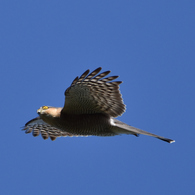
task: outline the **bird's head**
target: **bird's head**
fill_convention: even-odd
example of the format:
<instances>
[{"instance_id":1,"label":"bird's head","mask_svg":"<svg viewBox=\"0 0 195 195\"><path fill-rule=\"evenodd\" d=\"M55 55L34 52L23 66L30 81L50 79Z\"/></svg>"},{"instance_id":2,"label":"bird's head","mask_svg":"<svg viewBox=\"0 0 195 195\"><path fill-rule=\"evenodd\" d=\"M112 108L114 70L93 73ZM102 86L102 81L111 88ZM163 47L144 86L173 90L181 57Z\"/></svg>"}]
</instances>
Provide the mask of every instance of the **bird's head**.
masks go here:
<instances>
[{"instance_id":1,"label":"bird's head","mask_svg":"<svg viewBox=\"0 0 195 195\"><path fill-rule=\"evenodd\" d=\"M62 108L53 107L49 106L44 106L40 107L37 111L37 112L41 118L42 117L46 116L49 117L59 117L61 112Z\"/></svg>"},{"instance_id":2,"label":"bird's head","mask_svg":"<svg viewBox=\"0 0 195 195\"><path fill-rule=\"evenodd\" d=\"M38 115L39 114L40 115L47 114L47 113L50 108L49 106L43 106L41 107L37 110Z\"/></svg>"}]
</instances>

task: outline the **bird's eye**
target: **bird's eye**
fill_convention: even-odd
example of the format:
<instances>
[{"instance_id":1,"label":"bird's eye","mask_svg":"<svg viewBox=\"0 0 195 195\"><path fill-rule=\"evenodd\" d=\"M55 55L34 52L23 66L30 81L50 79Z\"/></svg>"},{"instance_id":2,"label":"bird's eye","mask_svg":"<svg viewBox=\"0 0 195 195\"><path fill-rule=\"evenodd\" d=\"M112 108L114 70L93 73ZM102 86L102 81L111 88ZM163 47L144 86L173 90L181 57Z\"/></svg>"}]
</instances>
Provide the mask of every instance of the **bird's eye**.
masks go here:
<instances>
[{"instance_id":1,"label":"bird's eye","mask_svg":"<svg viewBox=\"0 0 195 195\"><path fill-rule=\"evenodd\" d=\"M48 109L48 106L43 106L42 109L44 110Z\"/></svg>"}]
</instances>

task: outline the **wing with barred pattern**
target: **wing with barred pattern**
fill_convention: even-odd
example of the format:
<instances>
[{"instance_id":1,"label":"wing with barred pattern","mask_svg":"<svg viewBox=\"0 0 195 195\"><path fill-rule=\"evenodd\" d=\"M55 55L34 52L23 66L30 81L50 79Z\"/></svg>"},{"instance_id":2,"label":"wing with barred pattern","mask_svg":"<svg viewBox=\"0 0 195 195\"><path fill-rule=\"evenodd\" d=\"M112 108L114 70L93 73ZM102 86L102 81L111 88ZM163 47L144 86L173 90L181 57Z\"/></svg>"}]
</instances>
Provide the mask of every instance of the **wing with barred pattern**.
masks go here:
<instances>
[{"instance_id":1,"label":"wing with barred pattern","mask_svg":"<svg viewBox=\"0 0 195 195\"><path fill-rule=\"evenodd\" d=\"M31 133L32 131L32 135L35 137L41 134L43 139L48 139L50 137L51 140L53 141L58 137L64 136L62 137L71 136L77 136L75 135L67 132L61 131L62 130L56 128L52 126L47 123L45 123L40 117L36 117L38 118L35 118L26 123L23 129L21 130L25 130L25 133Z\"/></svg>"},{"instance_id":2,"label":"wing with barred pattern","mask_svg":"<svg viewBox=\"0 0 195 195\"><path fill-rule=\"evenodd\" d=\"M95 70L89 74L89 70L85 71L80 77L76 77L69 88L65 92L65 104L63 110L62 108L62 113L71 114L85 114L102 113L107 114L112 117L116 117L122 115L125 110L125 106L123 102L121 94L119 90L119 85L123 82L119 81L112 81L119 77L117 76L112 76L105 78L104 77L108 75L111 71L108 71L98 74L102 68L100 67Z\"/></svg>"}]
</instances>

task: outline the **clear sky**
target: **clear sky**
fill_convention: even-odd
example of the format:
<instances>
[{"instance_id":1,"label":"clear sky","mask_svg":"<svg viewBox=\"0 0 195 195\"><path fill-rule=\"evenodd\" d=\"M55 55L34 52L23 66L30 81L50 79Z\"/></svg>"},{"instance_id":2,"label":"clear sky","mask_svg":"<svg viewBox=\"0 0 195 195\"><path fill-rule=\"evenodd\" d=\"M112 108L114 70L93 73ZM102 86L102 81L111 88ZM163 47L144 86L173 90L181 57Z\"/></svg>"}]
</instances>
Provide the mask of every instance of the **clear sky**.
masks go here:
<instances>
[{"instance_id":1,"label":"clear sky","mask_svg":"<svg viewBox=\"0 0 195 195\"><path fill-rule=\"evenodd\" d=\"M195 103L195 1L168 0L162 1L151 0L147 1L123 0L119 1L113 0L85 0L65 1L61 0L53 1L48 0L16 1L0 1L0 85L1 93L0 97L1 105L0 178L0 191L2 195L13 194L26 194L30 195L39 194L60 194L127 195L144 195L195 194ZM147 131L176 140L172 145L151 137L141 135L138 137L127 135L113 137L59 138L55 141L43 140L41 136L35 138L30 134L26 134L20 129L28 121L37 116L36 111L42 105L63 106L64 102L64 92L75 77L81 75L88 67L91 71L101 66L103 71L112 70L111 75L119 75L123 83L120 88L127 110L119 119L124 122Z\"/></svg>"}]
</instances>

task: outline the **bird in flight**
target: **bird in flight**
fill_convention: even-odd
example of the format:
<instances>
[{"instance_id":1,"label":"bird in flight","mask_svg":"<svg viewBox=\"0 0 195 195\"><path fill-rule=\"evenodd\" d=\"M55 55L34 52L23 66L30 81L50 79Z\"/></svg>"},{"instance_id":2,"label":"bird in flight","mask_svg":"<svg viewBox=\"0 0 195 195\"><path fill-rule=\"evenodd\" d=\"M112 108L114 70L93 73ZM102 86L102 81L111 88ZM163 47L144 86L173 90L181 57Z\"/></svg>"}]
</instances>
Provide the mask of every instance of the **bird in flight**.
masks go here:
<instances>
[{"instance_id":1,"label":"bird in flight","mask_svg":"<svg viewBox=\"0 0 195 195\"><path fill-rule=\"evenodd\" d=\"M81 76L75 78L70 86L65 90L65 102L64 107L41 106L37 111L39 116L26 123L23 129L27 133L31 133L35 136L42 135L43 139L48 139L49 137L52 141L61 136L87 136L91 135L98 136L111 136L123 134L131 134L137 136L140 134L151 136L170 143L174 142L174 140L162 137L137 128L133 127L118 120L115 118L125 113L125 106L118 86L123 82L119 81L112 81L119 77L117 76L112 76L106 77L111 71L106 71L98 74L102 68L100 67L90 73L90 70L86 70Z\"/></svg>"}]
</instances>

